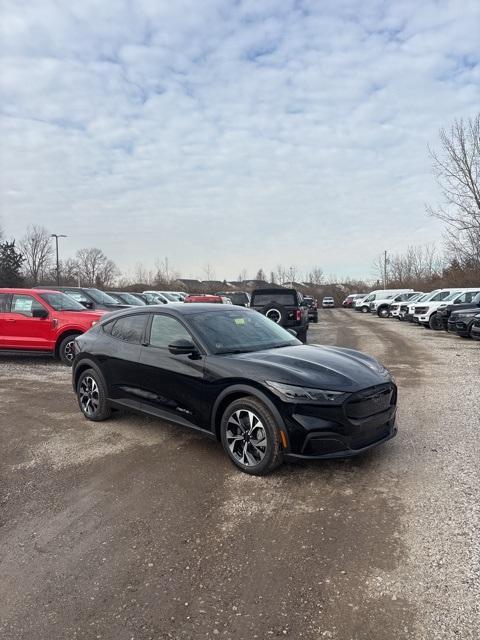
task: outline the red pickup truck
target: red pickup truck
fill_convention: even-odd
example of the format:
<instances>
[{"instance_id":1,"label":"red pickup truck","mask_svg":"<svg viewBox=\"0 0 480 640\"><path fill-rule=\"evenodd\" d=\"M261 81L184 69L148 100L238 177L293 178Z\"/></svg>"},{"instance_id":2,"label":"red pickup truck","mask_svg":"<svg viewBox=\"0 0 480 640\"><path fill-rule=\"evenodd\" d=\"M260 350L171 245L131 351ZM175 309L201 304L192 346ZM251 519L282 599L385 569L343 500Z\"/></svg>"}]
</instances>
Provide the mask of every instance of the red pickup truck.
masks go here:
<instances>
[{"instance_id":1,"label":"red pickup truck","mask_svg":"<svg viewBox=\"0 0 480 640\"><path fill-rule=\"evenodd\" d=\"M59 359L65 364L71 366L74 357L73 344L75 337L87 331L101 318L104 312L86 310L85 307L66 294L53 290L0 288L0 354L23 354L50 355Z\"/></svg>"}]
</instances>

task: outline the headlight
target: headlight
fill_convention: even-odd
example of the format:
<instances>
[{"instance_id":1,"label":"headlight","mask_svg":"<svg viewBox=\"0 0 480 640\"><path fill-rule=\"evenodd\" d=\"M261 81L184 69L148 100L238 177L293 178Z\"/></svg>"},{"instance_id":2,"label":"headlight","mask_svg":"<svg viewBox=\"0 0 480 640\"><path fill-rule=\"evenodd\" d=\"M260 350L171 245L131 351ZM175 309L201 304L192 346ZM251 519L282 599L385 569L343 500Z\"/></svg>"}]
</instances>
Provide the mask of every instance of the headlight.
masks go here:
<instances>
[{"instance_id":1,"label":"headlight","mask_svg":"<svg viewBox=\"0 0 480 640\"><path fill-rule=\"evenodd\" d=\"M291 400L301 402L310 401L323 403L333 405L340 405L350 394L348 393L326 390L289 385L277 382L270 381L266 381L266 384L278 395L285 400Z\"/></svg>"}]
</instances>

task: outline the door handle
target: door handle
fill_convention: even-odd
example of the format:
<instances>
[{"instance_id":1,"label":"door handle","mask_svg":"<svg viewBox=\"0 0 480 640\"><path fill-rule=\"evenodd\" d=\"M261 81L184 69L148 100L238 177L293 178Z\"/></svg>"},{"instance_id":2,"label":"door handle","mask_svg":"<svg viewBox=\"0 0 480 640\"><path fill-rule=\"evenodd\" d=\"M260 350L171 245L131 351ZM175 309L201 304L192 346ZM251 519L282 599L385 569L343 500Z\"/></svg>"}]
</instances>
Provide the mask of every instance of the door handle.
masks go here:
<instances>
[{"instance_id":1,"label":"door handle","mask_svg":"<svg viewBox=\"0 0 480 640\"><path fill-rule=\"evenodd\" d=\"M16 321L17 320L12 318L8 318L7 317L6 322L15 323Z\"/></svg>"}]
</instances>

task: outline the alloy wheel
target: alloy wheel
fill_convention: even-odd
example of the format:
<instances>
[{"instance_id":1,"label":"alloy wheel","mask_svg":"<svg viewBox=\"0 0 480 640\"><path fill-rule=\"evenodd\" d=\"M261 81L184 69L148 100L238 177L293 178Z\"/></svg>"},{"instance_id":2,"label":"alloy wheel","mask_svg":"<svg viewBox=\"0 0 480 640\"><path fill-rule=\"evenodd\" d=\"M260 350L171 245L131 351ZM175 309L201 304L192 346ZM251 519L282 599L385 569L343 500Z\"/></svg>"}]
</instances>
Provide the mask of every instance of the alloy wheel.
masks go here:
<instances>
[{"instance_id":1,"label":"alloy wheel","mask_svg":"<svg viewBox=\"0 0 480 640\"><path fill-rule=\"evenodd\" d=\"M240 409L232 413L228 420L226 432L226 440L231 454L237 462L247 467L252 467L258 465L264 458L266 454L268 443L266 430L260 419L254 412L244 409Z\"/></svg>"},{"instance_id":2,"label":"alloy wheel","mask_svg":"<svg viewBox=\"0 0 480 640\"><path fill-rule=\"evenodd\" d=\"M74 356L74 340L72 339L71 341L67 342L64 348L64 359L69 363L73 362Z\"/></svg>"},{"instance_id":3,"label":"alloy wheel","mask_svg":"<svg viewBox=\"0 0 480 640\"><path fill-rule=\"evenodd\" d=\"M87 416L92 416L98 410L100 401L98 385L92 376L85 376L82 380L79 389L79 401L82 409Z\"/></svg>"}]
</instances>

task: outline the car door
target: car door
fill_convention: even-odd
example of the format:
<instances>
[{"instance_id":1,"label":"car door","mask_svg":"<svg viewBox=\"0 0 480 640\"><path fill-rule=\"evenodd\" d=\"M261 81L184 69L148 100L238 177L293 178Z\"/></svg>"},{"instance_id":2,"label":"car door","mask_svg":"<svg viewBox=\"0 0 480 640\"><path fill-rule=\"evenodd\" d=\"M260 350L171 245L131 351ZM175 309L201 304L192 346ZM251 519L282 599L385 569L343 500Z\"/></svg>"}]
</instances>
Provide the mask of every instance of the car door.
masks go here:
<instances>
[{"instance_id":1,"label":"car door","mask_svg":"<svg viewBox=\"0 0 480 640\"><path fill-rule=\"evenodd\" d=\"M141 346L145 333L149 314L145 313L124 315L104 325L103 330L105 335L101 342L101 352L97 355L103 363L109 387L109 396L114 399L123 400L137 400L140 396L140 383L139 366Z\"/></svg>"},{"instance_id":2,"label":"car door","mask_svg":"<svg viewBox=\"0 0 480 640\"><path fill-rule=\"evenodd\" d=\"M205 419L207 402L204 392L204 356L172 355L167 346L177 339L185 339L195 342L194 338L183 323L175 317L167 314L156 313L152 315L145 343L141 350L141 380L145 402L150 406L157 408L173 418L202 428L206 428Z\"/></svg>"},{"instance_id":3,"label":"car door","mask_svg":"<svg viewBox=\"0 0 480 640\"><path fill-rule=\"evenodd\" d=\"M12 294L9 309L5 312L3 322L3 347L9 349L21 349L51 351L54 346L54 340L49 309L33 296L28 294ZM47 313L46 317L34 317L39 310Z\"/></svg>"}]
</instances>

